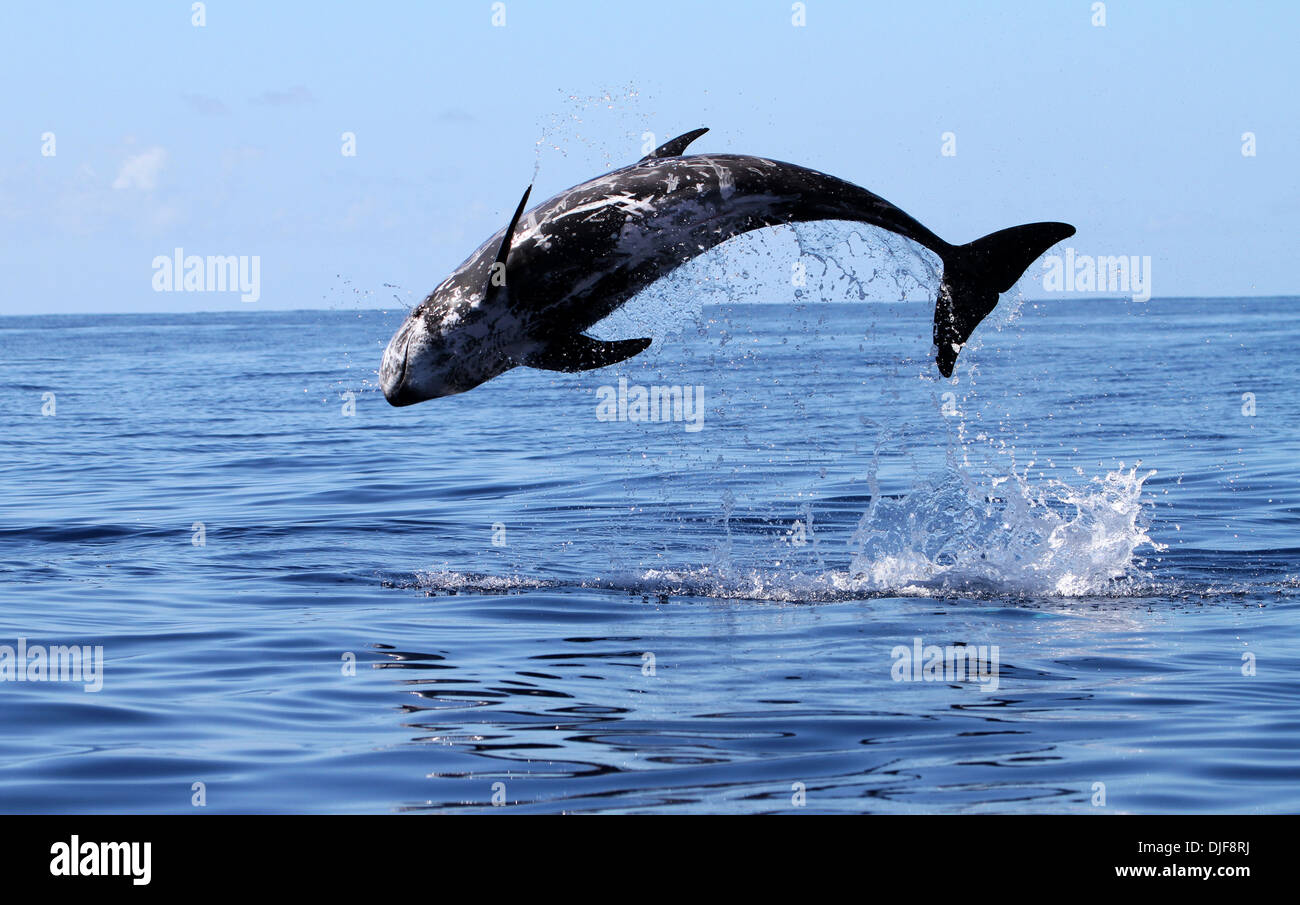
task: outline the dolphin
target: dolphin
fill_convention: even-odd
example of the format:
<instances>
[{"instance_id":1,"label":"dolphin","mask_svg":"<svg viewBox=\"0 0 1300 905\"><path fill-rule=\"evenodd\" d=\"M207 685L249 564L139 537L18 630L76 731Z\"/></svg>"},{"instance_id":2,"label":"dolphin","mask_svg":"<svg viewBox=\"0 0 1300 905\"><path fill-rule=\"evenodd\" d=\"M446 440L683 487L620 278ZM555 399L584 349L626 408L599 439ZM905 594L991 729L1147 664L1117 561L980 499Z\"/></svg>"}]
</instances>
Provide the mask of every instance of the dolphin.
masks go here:
<instances>
[{"instance_id":1,"label":"dolphin","mask_svg":"<svg viewBox=\"0 0 1300 905\"><path fill-rule=\"evenodd\" d=\"M683 156L688 145L708 130L700 128L668 141L639 161L564 191L524 213L532 186L526 190L507 227L490 238L410 312L384 351L378 378L386 398L394 407L465 392L518 365L567 373L605 367L643 352L651 338L600 340L584 332L673 269L737 235L774 225L821 220L857 221L892 231L937 253L944 267L932 325L936 364L943 377L950 377L958 354L977 325L1044 251L1076 232L1068 223L1042 222L1007 228L964 245L951 245L890 202L847 181L796 165L753 156L712 154Z\"/></svg>"}]
</instances>

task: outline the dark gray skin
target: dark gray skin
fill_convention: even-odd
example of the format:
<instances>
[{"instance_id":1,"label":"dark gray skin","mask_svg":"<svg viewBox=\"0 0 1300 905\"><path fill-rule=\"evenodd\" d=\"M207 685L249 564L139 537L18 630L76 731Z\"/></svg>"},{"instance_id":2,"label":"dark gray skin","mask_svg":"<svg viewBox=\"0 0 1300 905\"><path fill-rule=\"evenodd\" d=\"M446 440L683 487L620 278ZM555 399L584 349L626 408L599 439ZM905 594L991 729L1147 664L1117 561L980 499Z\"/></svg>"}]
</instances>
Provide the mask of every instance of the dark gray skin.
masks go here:
<instances>
[{"instance_id":1,"label":"dark gray skin","mask_svg":"<svg viewBox=\"0 0 1300 905\"><path fill-rule=\"evenodd\" d=\"M398 406L463 392L519 365L562 371L578 371L610 365L643 351L650 339L604 341L585 336L583 332L676 267L738 235L768 226L820 220L857 221L892 231L937 253L946 266L937 309L935 333L940 370L946 375L971 330L1041 251L1073 232L1066 224L1037 224L1005 230L966 246L952 246L893 204L856 185L804 167L756 157L729 154L680 156L688 143L706 130L696 130L668 143L641 161L570 189L543 202L488 240L411 312L386 349L379 377L387 400ZM1024 258L1008 284L998 258ZM948 276L950 270L960 270L968 284L960 288Z\"/></svg>"}]
</instances>

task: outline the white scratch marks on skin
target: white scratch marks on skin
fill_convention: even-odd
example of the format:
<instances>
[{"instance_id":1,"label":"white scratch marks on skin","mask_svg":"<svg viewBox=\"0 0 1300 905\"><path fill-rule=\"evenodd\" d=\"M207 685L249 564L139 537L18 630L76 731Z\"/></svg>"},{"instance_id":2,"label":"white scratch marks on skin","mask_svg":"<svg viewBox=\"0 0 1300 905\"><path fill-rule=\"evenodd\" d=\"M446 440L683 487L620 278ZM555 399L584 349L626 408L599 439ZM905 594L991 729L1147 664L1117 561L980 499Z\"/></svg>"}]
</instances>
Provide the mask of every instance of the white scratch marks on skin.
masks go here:
<instances>
[{"instance_id":1,"label":"white scratch marks on skin","mask_svg":"<svg viewBox=\"0 0 1300 905\"><path fill-rule=\"evenodd\" d=\"M614 195L604 197L592 202L574 207L550 218L551 221L556 221L579 214L588 214L582 221L587 221L610 208L614 208L626 215L654 213L653 197L642 198L625 191Z\"/></svg>"},{"instance_id":2,"label":"white scratch marks on skin","mask_svg":"<svg viewBox=\"0 0 1300 905\"><path fill-rule=\"evenodd\" d=\"M512 249L518 248L528 242L533 242L543 250L549 250L553 236L542 229L541 225L537 223L534 215L530 211L529 220L517 233L512 242ZM548 222L554 218L548 218Z\"/></svg>"},{"instance_id":3,"label":"white scratch marks on skin","mask_svg":"<svg viewBox=\"0 0 1300 905\"><path fill-rule=\"evenodd\" d=\"M721 197L725 201L731 198L735 191L734 178L728 168L720 164L710 161L709 166L713 172L717 181Z\"/></svg>"},{"instance_id":4,"label":"white scratch marks on skin","mask_svg":"<svg viewBox=\"0 0 1300 905\"><path fill-rule=\"evenodd\" d=\"M444 329L448 329L460 322L464 313L478 307L482 297L474 296L466 300L460 287L455 287L448 296L439 303L443 306L443 315L441 319L441 324Z\"/></svg>"}]
</instances>

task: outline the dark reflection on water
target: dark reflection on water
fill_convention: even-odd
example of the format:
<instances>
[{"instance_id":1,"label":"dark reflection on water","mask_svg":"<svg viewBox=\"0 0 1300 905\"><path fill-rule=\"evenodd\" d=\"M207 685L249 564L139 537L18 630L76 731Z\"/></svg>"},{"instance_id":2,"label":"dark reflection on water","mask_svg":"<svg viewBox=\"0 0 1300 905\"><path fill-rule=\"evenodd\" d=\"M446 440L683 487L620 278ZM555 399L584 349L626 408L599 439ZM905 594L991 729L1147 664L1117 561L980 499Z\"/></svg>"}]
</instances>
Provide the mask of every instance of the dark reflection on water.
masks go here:
<instances>
[{"instance_id":1,"label":"dark reflection on water","mask_svg":"<svg viewBox=\"0 0 1300 905\"><path fill-rule=\"evenodd\" d=\"M1153 752L1182 742L1190 731L1215 753L1207 759L1231 758L1271 802L1255 805L1269 811L1295 801L1294 770L1275 774L1282 738L1266 718L1248 730L1230 661L1214 648L1197 652L1152 643L1173 620L1202 618L1209 633L1259 615L1221 606L1182 613L1173 601L1106 602L1088 616L1047 600L1017 611L972 602L881 599L795 608L684 599L649 609L628 595L551 592L537 601L566 613L556 631L521 643L515 655L487 663L473 656L460 664L445 636L439 653L410 653L411 644L374 646L387 659L375 668L418 670L429 661L457 675L401 678L392 689L419 700L399 707L410 746L427 748L429 797L400 805L405 810L491 810L495 782L502 807L524 811L669 810L901 812L939 810L1096 810L1097 782L1105 785L1107 810L1142 811L1175 799L1189 808L1241 810L1240 790L1203 788L1193 768ZM905 622L939 643L953 643L953 632L983 631L1001 640L1000 688L986 693L965 682L893 682L889 667L898 624ZM596 624L621 607L634 607L633 624L658 623L662 634L563 635L583 612ZM512 597L453 597L465 635L492 634L495 605L517 606ZM673 639L646 675L641 645L661 645ZM441 769L449 751L469 757L469 768ZM1294 618L1294 605L1272 606L1271 624ZM727 635L726 656L717 656L721 634ZM1165 718L1187 708L1187 721Z\"/></svg>"}]
</instances>

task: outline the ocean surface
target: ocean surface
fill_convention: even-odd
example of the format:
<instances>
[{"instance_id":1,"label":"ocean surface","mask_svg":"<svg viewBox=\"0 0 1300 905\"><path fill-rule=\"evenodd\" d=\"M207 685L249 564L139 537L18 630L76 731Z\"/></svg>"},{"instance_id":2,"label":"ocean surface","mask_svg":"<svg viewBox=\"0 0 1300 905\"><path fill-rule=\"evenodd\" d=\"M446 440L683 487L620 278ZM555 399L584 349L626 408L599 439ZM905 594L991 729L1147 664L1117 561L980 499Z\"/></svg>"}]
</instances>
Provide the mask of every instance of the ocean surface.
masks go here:
<instances>
[{"instance_id":1,"label":"ocean surface","mask_svg":"<svg viewBox=\"0 0 1300 905\"><path fill-rule=\"evenodd\" d=\"M932 302L713 304L673 316L631 312L658 331L649 351L610 369L572 375L518 369L463 395L393 410L375 387L380 354L404 309L0 318L0 596L0 810L8 812L1300 812L1300 299L1007 300L963 354L954 381L941 380L929 359ZM32 649L102 647L101 688L33 666ZM638 388L666 387L668 420L639 421Z\"/></svg>"}]
</instances>

